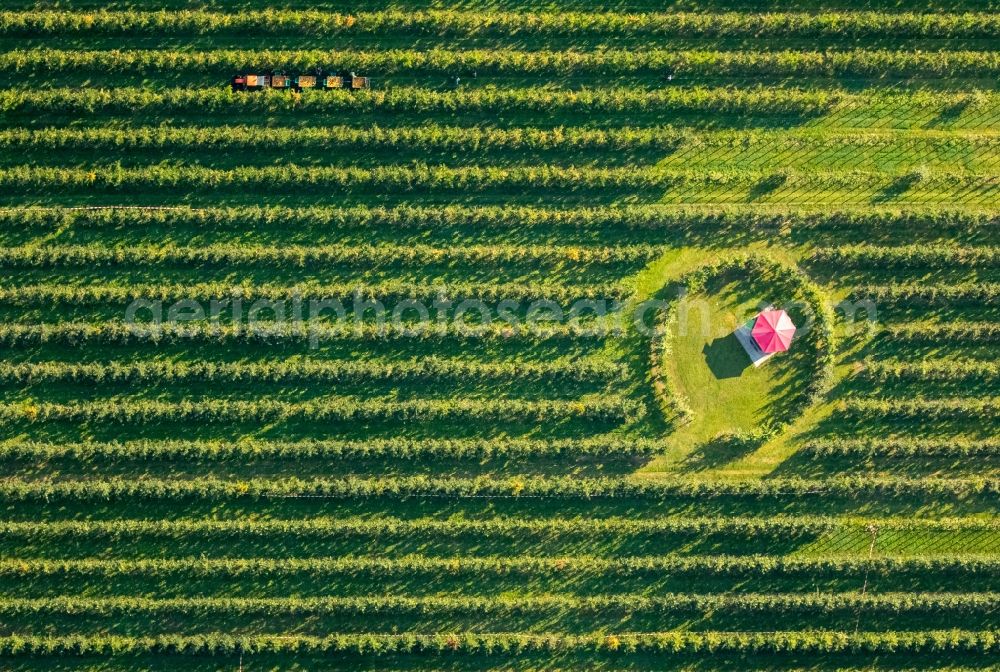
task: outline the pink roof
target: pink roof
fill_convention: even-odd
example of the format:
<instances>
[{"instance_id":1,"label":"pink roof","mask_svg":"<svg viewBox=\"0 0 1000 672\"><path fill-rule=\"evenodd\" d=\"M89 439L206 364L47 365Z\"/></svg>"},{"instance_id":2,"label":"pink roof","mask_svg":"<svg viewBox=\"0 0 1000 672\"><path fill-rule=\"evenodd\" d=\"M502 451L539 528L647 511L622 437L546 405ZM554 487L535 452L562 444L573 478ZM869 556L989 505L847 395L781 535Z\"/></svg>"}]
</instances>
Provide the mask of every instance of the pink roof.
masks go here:
<instances>
[{"instance_id":1,"label":"pink roof","mask_svg":"<svg viewBox=\"0 0 1000 672\"><path fill-rule=\"evenodd\" d=\"M783 310L765 310L758 315L751 332L754 339L764 353L781 352L788 350L796 329L787 313Z\"/></svg>"}]
</instances>

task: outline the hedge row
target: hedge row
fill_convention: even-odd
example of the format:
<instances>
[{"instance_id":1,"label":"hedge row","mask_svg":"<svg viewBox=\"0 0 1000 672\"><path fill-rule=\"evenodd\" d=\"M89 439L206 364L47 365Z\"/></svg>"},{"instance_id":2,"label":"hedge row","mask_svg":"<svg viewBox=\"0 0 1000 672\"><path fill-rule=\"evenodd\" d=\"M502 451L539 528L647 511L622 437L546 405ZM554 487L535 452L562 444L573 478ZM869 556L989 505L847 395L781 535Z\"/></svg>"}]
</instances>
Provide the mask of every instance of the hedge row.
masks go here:
<instances>
[{"instance_id":1,"label":"hedge row","mask_svg":"<svg viewBox=\"0 0 1000 672\"><path fill-rule=\"evenodd\" d=\"M944 284L902 283L885 285L863 285L856 288L852 296L857 300L869 300L885 306L944 307L952 306L969 307L993 307L1000 304L1000 283L980 282L962 282L964 283Z\"/></svg>"},{"instance_id":2,"label":"hedge row","mask_svg":"<svg viewBox=\"0 0 1000 672\"><path fill-rule=\"evenodd\" d=\"M609 88L572 90L545 88L503 88L491 87L443 92L425 88L401 86L383 90L362 91L349 95L330 95L323 91L292 96L280 91L260 92L249 95L231 92L228 88L178 88L158 90L125 87L109 89L90 88L0 89L0 111L35 116L45 114L86 115L224 115L228 118L243 114L295 114L313 118L320 114L409 113L432 114L522 112L558 115L603 113L632 114L711 113L809 116L824 113L843 100L854 101L859 105L870 105L882 99L868 95L855 97L839 92L757 87L747 88L719 88L691 87L650 90L631 88ZM915 94L914 103L925 102L929 106L968 105L975 109L991 109L996 99L989 93L970 94Z\"/></svg>"},{"instance_id":3,"label":"hedge row","mask_svg":"<svg viewBox=\"0 0 1000 672\"><path fill-rule=\"evenodd\" d=\"M261 635L239 636L223 633L137 637L108 635L24 636L19 635L0 637L0 655L13 656L155 654L160 655L231 655L241 653L407 654L488 655L537 652L548 655L557 652L684 654L831 654L835 653L896 654L994 654L1000 650L1000 634L993 631L951 631L860 632L815 631L763 632L675 632L577 635L559 634L488 634L484 633L424 634L337 634L320 637L304 635Z\"/></svg>"},{"instance_id":4,"label":"hedge row","mask_svg":"<svg viewBox=\"0 0 1000 672\"><path fill-rule=\"evenodd\" d=\"M246 496L256 498L315 497L346 499L375 497L408 498L532 497L562 499L689 499L727 497L745 498L798 497L804 496L909 498L994 496L1000 493L1000 480L991 478L836 477L820 480L793 478L771 479L764 481L696 481L680 478L649 479L642 481L619 478L593 478L525 476L464 478L419 476L364 478L350 476L342 478L258 478L240 481L206 477L193 479L119 478L58 481L27 480L10 478L0 482L0 498L9 501L93 501L127 499L206 500L224 500ZM621 410L589 409L592 417L606 416Z\"/></svg>"},{"instance_id":5,"label":"hedge row","mask_svg":"<svg viewBox=\"0 0 1000 672\"><path fill-rule=\"evenodd\" d=\"M912 322L887 326L880 334L880 338L904 342L953 343L959 345L963 343L988 343L1000 341L1000 323L996 322Z\"/></svg>"},{"instance_id":6,"label":"hedge row","mask_svg":"<svg viewBox=\"0 0 1000 672\"><path fill-rule=\"evenodd\" d=\"M185 206L170 207L16 208L0 208L0 230L24 231L72 228L118 229L141 231L145 228L172 228L191 227L211 231L223 228L254 229L313 228L332 230L347 228L410 229L465 227L476 229L512 229L534 227L585 229L688 230L735 228L750 230L817 229L860 229L945 232L957 230L967 233L1000 227L1000 216L990 213L935 209L898 210L890 209L869 209L853 211L795 211L771 212L737 206L709 209L648 204L636 205L551 208L533 206L467 206L463 205L372 207L223 207L193 208Z\"/></svg>"},{"instance_id":7,"label":"hedge row","mask_svg":"<svg viewBox=\"0 0 1000 672\"><path fill-rule=\"evenodd\" d=\"M85 616L210 616L214 615L307 616L313 615L345 617L367 615L394 616L475 614L488 617L535 615L560 615L567 611L591 614L613 612L664 614L681 612L745 615L749 613L775 618L785 615L817 615L855 613L862 609L869 616L888 615L924 616L933 615L990 615L1000 607L1000 593L851 593L695 594L668 594L653 596L622 594L583 597L562 595L504 597L456 596L409 597L405 596L293 597L259 598L195 597L159 598L129 597L92 598L73 596L28 599L22 598L0 598L0 614L7 617L80 615Z\"/></svg>"},{"instance_id":8,"label":"hedge row","mask_svg":"<svg viewBox=\"0 0 1000 672\"><path fill-rule=\"evenodd\" d=\"M549 129L525 127L508 129L470 126L446 126L428 124L414 127L347 126L341 125L262 129L254 126L201 127L197 126L169 127L163 126L116 128L49 128L33 130L0 130L0 147L9 149L94 151L168 149L172 151L221 149L262 151L268 149L289 151L301 149L339 150L346 146L362 145L368 150L423 150L463 152L510 150L516 151L575 150L670 150L684 143L692 134L671 127L594 129L579 127Z\"/></svg>"},{"instance_id":9,"label":"hedge row","mask_svg":"<svg viewBox=\"0 0 1000 672\"><path fill-rule=\"evenodd\" d=\"M506 49L345 51L329 50L213 50L209 51L135 50L86 51L39 48L23 50L17 49L0 53L0 72L30 76L99 74L105 76L148 77L180 72L187 76L257 69L349 69L382 75L417 73L443 75L473 71L493 75L550 75L663 74L680 71L685 77L851 76L874 77L988 77L1000 74L1000 53L992 51L952 50L948 51L911 51L859 48L840 51L733 51L611 48L598 51L524 51Z\"/></svg>"},{"instance_id":10,"label":"hedge row","mask_svg":"<svg viewBox=\"0 0 1000 672\"><path fill-rule=\"evenodd\" d=\"M519 262L538 264L613 264L644 263L660 255L663 248L655 245L639 244L608 246L565 246L500 244L439 247L424 244L386 245L357 244L264 246L235 243L215 243L199 246L183 246L167 243L158 245L110 246L99 244L77 245L32 245L0 248L0 267L19 268L184 265L253 265L307 268L326 267L337 264L373 266L399 264L429 265L451 263L478 264L508 264Z\"/></svg>"},{"instance_id":11,"label":"hedge row","mask_svg":"<svg viewBox=\"0 0 1000 672\"><path fill-rule=\"evenodd\" d=\"M626 379L629 370L621 364L592 359L558 359L542 362L523 361L485 362L430 356L417 359L389 361L356 359L335 361L329 360L290 359L251 362L161 361L90 363L46 362L22 363L0 362L0 383L26 385L57 383L83 383L89 385L151 383L168 384L187 382L240 384L291 382L340 382L487 381L498 382L533 381L607 383Z\"/></svg>"},{"instance_id":12,"label":"hedge row","mask_svg":"<svg viewBox=\"0 0 1000 672\"><path fill-rule=\"evenodd\" d=\"M224 13L197 9L165 12L125 11L76 12L45 10L27 12L9 11L0 13L0 35L19 37L44 37L76 34L118 36L250 35L259 36L380 36L394 33L456 37L554 36L700 37L794 38L798 37L869 38L875 37L968 38L1000 37L1000 19L988 12L934 13L853 11L795 12L697 12L529 12L434 10L398 11L364 11L348 14L319 11L262 9L258 11Z\"/></svg>"},{"instance_id":13,"label":"hedge row","mask_svg":"<svg viewBox=\"0 0 1000 672\"><path fill-rule=\"evenodd\" d=\"M832 265L842 268L899 268L992 267L1000 265L1000 247L989 246L973 247L963 247L955 245L920 244L898 246L856 245L818 248L810 256L810 261Z\"/></svg>"},{"instance_id":14,"label":"hedge row","mask_svg":"<svg viewBox=\"0 0 1000 672\"><path fill-rule=\"evenodd\" d=\"M125 129L108 127L23 129L0 130L0 147L10 149L103 152L129 150L205 151L222 149L245 151L339 150L345 145L363 144L367 149L448 152L541 151L671 151L683 146L689 148L746 148L767 146L773 151L791 151L829 149L907 148L918 142L936 149L962 151L988 150L1000 147L1000 137L990 133L972 133L913 136L882 132L849 131L797 132L749 130L700 132L668 125L649 127L630 126L602 129L573 126L552 128L526 127L508 128L442 125L431 123L418 126L387 127L330 125L289 128L275 127L262 132L259 127L240 125L218 126L138 126Z\"/></svg>"},{"instance_id":15,"label":"hedge row","mask_svg":"<svg viewBox=\"0 0 1000 672\"><path fill-rule=\"evenodd\" d=\"M63 283L25 284L0 288L0 304L35 307L45 303L73 304L78 306L117 303L123 306L135 300L160 301L164 302L186 300L201 301L242 299L247 309L253 301L287 302L276 309L280 312L286 311L296 299L301 300L304 314L310 300L339 300L349 307L356 298L360 307L362 300L389 302L410 300L441 301L443 309L451 309L443 302L469 299L487 302L549 300L568 304L578 299L625 299L631 291L619 283L602 283L583 285L570 285L551 283L439 283L429 284L390 280L371 284L325 283L310 282L287 285L272 284L236 285L219 282L187 284L139 284L125 285L94 283L76 286ZM208 314L207 305L201 308Z\"/></svg>"},{"instance_id":16,"label":"hedge row","mask_svg":"<svg viewBox=\"0 0 1000 672\"><path fill-rule=\"evenodd\" d=\"M872 527L887 531L928 533L951 532L994 533L1000 531L1000 522L992 518L968 517L856 519L831 516L774 514L764 517L727 516L647 517L561 517L557 518L495 517L482 519L396 518L389 516L354 518L313 516L299 519L193 519L185 518L154 520L132 519L98 520L0 521L0 536L9 540L44 541L75 539L103 539L126 540L142 537L189 540L197 535L216 541L238 538L304 538L327 539L339 537L394 538L427 535L450 538L477 536L483 539L519 539L527 536L551 539L572 537L608 539L615 536L638 535L720 535L749 537L778 536L785 538L811 537L825 533L854 532L869 536Z\"/></svg>"},{"instance_id":17,"label":"hedge row","mask_svg":"<svg viewBox=\"0 0 1000 672\"><path fill-rule=\"evenodd\" d=\"M533 439L511 438L469 439L421 439L399 438L352 440L315 439L300 441L273 441L250 439L233 441L144 440L117 442L52 443L20 440L0 442L0 458L11 460L33 460L70 459L86 462L102 462L128 460L169 460L235 462L278 459L306 460L313 459L345 460L390 459L420 461L431 460L518 458L628 457L649 455L662 450L662 443L655 439L627 439L610 435L573 439Z\"/></svg>"},{"instance_id":18,"label":"hedge row","mask_svg":"<svg viewBox=\"0 0 1000 672\"><path fill-rule=\"evenodd\" d=\"M252 325L194 322L151 324L110 321L96 323L68 322L30 324L0 323L0 344L12 348L23 348L49 344L76 347L96 345L122 346L151 344L155 345L184 343L229 345L236 344L300 346L338 341L377 342L407 340L459 340L598 341L621 332L616 326L597 321L593 324L547 323L532 327L525 325L497 324L464 326L461 322L448 321L431 324L378 324L366 322L322 324L256 323Z\"/></svg>"},{"instance_id":19,"label":"hedge row","mask_svg":"<svg viewBox=\"0 0 1000 672\"><path fill-rule=\"evenodd\" d=\"M898 457L991 457L1000 455L1000 441L991 440L975 441L964 439L925 439L903 438L873 439L841 438L830 438L808 442L799 449L801 453L818 456L844 456L867 457L877 456Z\"/></svg>"},{"instance_id":20,"label":"hedge row","mask_svg":"<svg viewBox=\"0 0 1000 672\"><path fill-rule=\"evenodd\" d=\"M965 397L961 398L936 398L932 399L914 398L890 399L862 398L851 398L838 403L838 410L846 416L858 419L920 420L925 421L948 420L989 421L1000 419L1000 398L984 397Z\"/></svg>"},{"instance_id":21,"label":"hedge row","mask_svg":"<svg viewBox=\"0 0 1000 672\"><path fill-rule=\"evenodd\" d=\"M790 577L835 578L922 576L990 577L1000 569L1000 559L985 556L883 557L800 558L758 555L743 556L665 555L606 558L582 555L559 557L535 556L467 556L441 557L410 555L399 557L361 556L329 558L218 558L193 557L174 559L84 559L76 560L17 558L0 559L0 576L16 579L62 576L82 578L102 578L136 576L270 578L303 572L313 577L356 577L379 576L404 577L416 574L437 574L481 577L485 574L579 576L583 575L656 576L699 578L724 576L757 579Z\"/></svg>"},{"instance_id":22,"label":"hedge row","mask_svg":"<svg viewBox=\"0 0 1000 672\"><path fill-rule=\"evenodd\" d=\"M576 419L580 420L626 422L640 418L645 410L641 403L626 398L605 395L584 400L466 399L462 398L389 401L378 399L361 400L351 397L335 397L319 401L289 402L266 399L235 401L214 399L174 402L147 400L111 400L78 402L66 404L25 402L0 404L0 424L15 422L50 422L55 421L124 424L206 421L251 422L312 421L339 423L364 420L408 422L463 421L513 421L536 422Z\"/></svg>"},{"instance_id":23,"label":"hedge row","mask_svg":"<svg viewBox=\"0 0 1000 672\"><path fill-rule=\"evenodd\" d=\"M994 382L1000 379L1000 363L980 360L963 360L929 359L927 360L910 362L890 361L867 361L857 375L862 378L878 382L907 381L954 383L979 383Z\"/></svg>"},{"instance_id":24,"label":"hedge row","mask_svg":"<svg viewBox=\"0 0 1000 672\"><path fill-rule=\"evenodd\" d=\"M668 169L657 166L621 167L587 167L544 164L505 167L483 166L405 165L385 165L366 168L352 167L280 165L276 166L239 166L228 170L194 165L156 165L136 167L94 166L87 168L42 167L23 165L0 169L0 187L15 193L51 193L52 189L127 192L175 188L202 190L264 188L311 189L321 187L400 192L420 192L434 190L484 191L514 189L626 190L631 191L687 186L747 188L762 183L774 183L778 188L803 187L889 187L899 177L888 173L860 170L838 171L747 170L743 168L729 168L724 170ZM993 177L956 169L930 172L919 183L925 187L988 187L993 185Z\"/></svg>"}]
</instances>

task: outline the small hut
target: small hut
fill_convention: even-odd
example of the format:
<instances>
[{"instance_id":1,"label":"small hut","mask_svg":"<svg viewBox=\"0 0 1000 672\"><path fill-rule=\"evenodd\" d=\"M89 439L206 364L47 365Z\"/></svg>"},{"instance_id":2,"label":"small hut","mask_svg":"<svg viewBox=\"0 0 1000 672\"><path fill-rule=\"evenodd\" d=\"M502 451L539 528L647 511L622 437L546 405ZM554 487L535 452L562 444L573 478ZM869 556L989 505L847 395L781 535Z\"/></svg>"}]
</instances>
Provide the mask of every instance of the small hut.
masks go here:
<instances>
[{"instance_id":1,"label":"small hut","mask_svg":"<svg viewBox=\"0 0 1000 672\"><path fill-rule=\"evenodd\" d=\"M737 338L747 353L755 367L759 366L776 353L788 350L797 329L786 312L769 306L747 322L736 331Z\"/></svg>"}]
</instances>

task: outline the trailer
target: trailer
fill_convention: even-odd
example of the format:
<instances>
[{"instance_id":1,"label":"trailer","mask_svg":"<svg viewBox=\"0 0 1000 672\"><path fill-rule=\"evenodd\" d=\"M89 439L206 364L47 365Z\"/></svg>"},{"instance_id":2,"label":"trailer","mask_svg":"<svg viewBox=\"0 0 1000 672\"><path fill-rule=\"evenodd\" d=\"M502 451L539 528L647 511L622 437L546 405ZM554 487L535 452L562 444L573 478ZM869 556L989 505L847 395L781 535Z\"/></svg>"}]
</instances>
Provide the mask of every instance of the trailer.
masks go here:
<instances>
[{"instance_id":1,"label":"trailer","mask_svg":"<svg viewBox=\"0 0 1000 672\"><path fill-rule=\"evenodd\" d=\"M316 70L311 74L297 74L291 75L283 72L259 73L238 73L231 78L231 87L234 92L241 91L258 91L266 89L291 90L300 92L306 89L338 90L342 89L352 91L371 89L371 81L369 77L358 75L351 71L332 74L325 74L320 70Z\"/></svg>"},{"instance_id":2,"label":"trailer","mask_svg":"<svg viewBox=\"0 0 1000 672\"><path fill-rule=\"evenodd\" d=\"M356 75L354 72L350 72L347 77L349 83L347 87L351 90L361 90L370 88L370 82L369 78Z\"/></svg>"},{"instance_id":3,"label":"trailer","mask_svg":"<svg viewBox=\"0 0 1000 672\"><path fill-rule=\"evenodd\" d=\"M317 88L317 75L297 75L294 81L295 85L295 89L301 91L305 89Z\"/></svg>"},{"instance_id":4,"label":"trailer","mask_svg":"<svg viewBox=\"0 0 1000 672\"><path fill-rule=\"evenodd\" d=\"M339 75L329 75L322 78L322 88L327 90L344 88L344 77Z\"/></svg>"}]
</instances>

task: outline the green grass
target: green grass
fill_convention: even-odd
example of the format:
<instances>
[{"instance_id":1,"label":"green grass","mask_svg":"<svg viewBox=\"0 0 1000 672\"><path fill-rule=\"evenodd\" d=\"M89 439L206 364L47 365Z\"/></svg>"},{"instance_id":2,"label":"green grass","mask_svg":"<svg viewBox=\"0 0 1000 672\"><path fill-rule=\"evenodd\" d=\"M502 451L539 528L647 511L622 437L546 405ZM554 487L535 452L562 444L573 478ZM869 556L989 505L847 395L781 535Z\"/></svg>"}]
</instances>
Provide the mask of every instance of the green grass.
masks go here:
<instances>
[{"instance_id":1,"label":"green grass","mask_svg":"<svg viewBox=\"0 0 1000 672\"><path fill-rule=\"evenodd\" d=\"M711 451L710 441L723 433L746 432L785 419L774 406L782 396L782 390L792 379L808 375L808 371L795 367L793 358L788 354L774 356L758 368L753 366L746 352L735 337L735 330L755 315L762 301L767 301L765 287L754 287L753 278L736 280L736 285L747 285L742 288L726 286L716 293L689 295L678 301L678 313L682 316L670 335L672 350L667 366L667 374L675 383L679 393L686 397L695 418L671 436L667 459L684 460L690 452Z\"/></svg>"}]
</instances>

